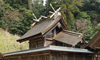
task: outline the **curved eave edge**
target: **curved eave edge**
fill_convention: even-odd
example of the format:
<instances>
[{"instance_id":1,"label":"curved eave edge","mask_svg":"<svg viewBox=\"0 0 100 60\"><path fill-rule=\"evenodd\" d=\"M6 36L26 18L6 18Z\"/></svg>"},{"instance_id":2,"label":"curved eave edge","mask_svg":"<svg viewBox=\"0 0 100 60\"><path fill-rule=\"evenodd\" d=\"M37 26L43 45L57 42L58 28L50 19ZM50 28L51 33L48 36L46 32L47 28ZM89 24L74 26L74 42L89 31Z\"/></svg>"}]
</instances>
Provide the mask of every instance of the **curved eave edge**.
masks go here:
<instances>
[{"instance_id":1,"label":"curved eave edge","mask_svg":"<svg viewBox=\"0 0 100 60\"><path fill-rule=\"evenodd\" d=\"M42 33L38 33L38 34L31 36L25 38L19 39L18 38L17 42L21 42L20 43L28 40L29 38L34 37L38 35L42 35Z\"/></svg>"}]
</instances>

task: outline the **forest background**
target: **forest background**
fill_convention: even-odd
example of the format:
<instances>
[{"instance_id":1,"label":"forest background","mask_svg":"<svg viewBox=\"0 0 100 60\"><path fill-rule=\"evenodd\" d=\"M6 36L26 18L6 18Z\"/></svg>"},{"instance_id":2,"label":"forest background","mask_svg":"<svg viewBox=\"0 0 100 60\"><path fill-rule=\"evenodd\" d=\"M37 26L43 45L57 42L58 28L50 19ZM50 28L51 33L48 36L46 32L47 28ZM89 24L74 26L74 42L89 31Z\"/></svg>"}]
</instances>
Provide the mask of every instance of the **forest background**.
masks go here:
<instances>
[{"instance_id":1,"label":"forest background","mask_svg":"<svg viewBox=\"0 0 100 60\"><path fill-rule=\"evenodd\" d=\"M28 48L28 44L20 44L15 41L17 39L24 34L29 30L31 25L34 22L33 19L34 18L32 14L33 12L37 17L38 18L42 15L46 16L50 16L49 11L52 11L52 9L49 4L51 3L54 7L56 10L59 7L61 7L60 13L61 12L68 27L71 31L80 32L78 33L83 33L86 41L89 42L92 38L97 32L98 31L100 30L100 0L44 0L46 1L42 0L0 0L0 52L5 53L13 51L16 51L26 49Z\"/></svg>"}]
</instances>

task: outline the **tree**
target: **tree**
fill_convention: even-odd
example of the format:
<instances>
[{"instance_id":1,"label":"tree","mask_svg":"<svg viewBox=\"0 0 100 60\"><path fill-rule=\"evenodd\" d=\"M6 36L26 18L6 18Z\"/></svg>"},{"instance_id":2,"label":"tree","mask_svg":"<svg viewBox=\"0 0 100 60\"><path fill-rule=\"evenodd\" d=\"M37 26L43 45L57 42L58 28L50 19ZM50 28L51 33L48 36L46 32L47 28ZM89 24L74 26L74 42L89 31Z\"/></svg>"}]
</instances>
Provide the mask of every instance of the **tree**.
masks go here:
<instances>
[{"instance_id":1,"label":"tree","mask_svg":"<svg viewBox=\"0 0 100 60\"><path fill-rule=\"evenodd\" d=\"M28 0L4 0L5 3L8 4L15 9L15 8L18 9L24 7L28 8Z\"/></svg>"},{"instance_id":2,"label":"tree","mask_svg":"<svg viewBox=\"0 0 100 60\"><path fill-rule=\"evenodd\" d=\"M46 15L46 8L47 7L43 6L43 0L34 0L32 6L32 11L36 16L38 18L42 15Z\"/></svg>"},{"instance_id":3,"label":"tree","mask_svg":"<svg viewBox=\"0 0 100 60\"><path fill-rule=\"evenodd\" d=\"M32 9L32 0L28 0L28 8L31 9Z\"/></svg>"},{"instance_id":4,"label":"tree","mask_svg":"<svg viewBox=\"0 0 100 60\"><path fill-rule=\"evenodd\" d=\"M74 23L75 23L74 18L77 13L80 12L80 9L78 8L79 6L82 7L82 4L80 0L55 0L55 3L53 3L57 6L55 7L62 7L61 12L65 19L66 23L68 22L68 25L70 29L73 29Z\"/></svg>"},{"instance_id":5,"label":"tree","mask_svg":"<svg viewBox=\"0 0 100 60\"><path fill-rule=\"evenodd\" d=\"M33 15L31 14L31 10L26 10L26 11L22 17L23 17L21 21L13 22L13 23L10 27L10 32L13 34L23 35L24 34L29 30L31 25L34 21L31 19L33 19Z\"/></svg>"}]
</instances>

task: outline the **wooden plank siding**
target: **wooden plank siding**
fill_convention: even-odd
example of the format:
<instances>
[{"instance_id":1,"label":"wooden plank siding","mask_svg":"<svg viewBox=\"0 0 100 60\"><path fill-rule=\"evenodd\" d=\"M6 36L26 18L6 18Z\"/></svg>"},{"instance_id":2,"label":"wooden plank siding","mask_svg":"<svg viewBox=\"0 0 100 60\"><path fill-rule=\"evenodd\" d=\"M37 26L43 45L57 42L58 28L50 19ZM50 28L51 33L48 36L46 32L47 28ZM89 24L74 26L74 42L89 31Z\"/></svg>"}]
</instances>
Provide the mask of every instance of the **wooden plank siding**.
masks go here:
<instances>
[{"instance_id":1,"label":"wooden plank siding","mask_svg":"<svg viewBox=\"0 0 100 60\"><path fill-rule=\"evenodd\" d=\"M45 38L41 37L33 40L31 40L33 39L29 40L29 47L30 49L39 47L43 47L44 45L44 39Z\"/></svg>"},{"instance_id":2,"label":"wooden plank siding","mask_svg":"<svg viewBox=\"0 0 100 60\"><path fill-rule=\"evenodd\" d=\"M89 54L77 53L64 52L58 52L60 53L56 52L52 52L51 55L51 59L49 60L93 60L93 55Z\"/></svg>"},{"instance_id":3,"label":"wooden plank siding","mask_svg":"<svg viewBox=\"0 0 100 60\"><path fill-rule=\"evenodd\" d=\"M40 51L42 52L37 52L24 54L14 55L10 56L6 56L2 59L0 59L1 60L93 60L93 58L92 54L80 53L64 52L56 51Z\"/></svg>"},{"instance_id":4,"label":"wooden plank siding","mask_svg":"<svg viewBox=\"0 0 100 60\"><path fill-rule=\"evenodd\" d=\"M50 58L49 59L50 54L49 51L46 51L42 52L37 52L24 54L21 54L9 56L5 56L4 58L0 59L1 60L49 60Z\"/></svg>"}]
</instances>

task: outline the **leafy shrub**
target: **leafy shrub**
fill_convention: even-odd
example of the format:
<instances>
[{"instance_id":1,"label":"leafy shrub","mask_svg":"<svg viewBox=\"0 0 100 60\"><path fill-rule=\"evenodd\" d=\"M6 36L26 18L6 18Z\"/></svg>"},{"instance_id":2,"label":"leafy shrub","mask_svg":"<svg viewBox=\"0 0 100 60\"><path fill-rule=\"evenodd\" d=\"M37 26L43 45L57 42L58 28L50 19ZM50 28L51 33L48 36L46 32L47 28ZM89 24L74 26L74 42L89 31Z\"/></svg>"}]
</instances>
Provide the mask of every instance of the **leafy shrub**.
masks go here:
<instances>
[{"instance_id":1,"label":"leafy shrub","mask_svg":"<svg viewBox=\"0 0 100 60\"><path fill-rule=\"evenodd\" d=\"M9 33L8 32L3 30L3 29L0 28L0 52L5 53L18 51L28 49L29 47L28 46L28 42L20 43L15 40L19 39L19 36L15 35L13 35ZM10 43L10 44L9 45L9 43Z\"/></svg>"},{"instance_id":2,"label":"leafy shrub","mask_svg":"<svg viewBox=\"0 0 100 60\"><path fill-rule=\"evenodd\" d=\"M86 13L88 12L81 12L75 17L78 19L83 19L81 18L85 19L90 20L90 16Z\"/></svg>"}]
</instances>

